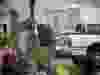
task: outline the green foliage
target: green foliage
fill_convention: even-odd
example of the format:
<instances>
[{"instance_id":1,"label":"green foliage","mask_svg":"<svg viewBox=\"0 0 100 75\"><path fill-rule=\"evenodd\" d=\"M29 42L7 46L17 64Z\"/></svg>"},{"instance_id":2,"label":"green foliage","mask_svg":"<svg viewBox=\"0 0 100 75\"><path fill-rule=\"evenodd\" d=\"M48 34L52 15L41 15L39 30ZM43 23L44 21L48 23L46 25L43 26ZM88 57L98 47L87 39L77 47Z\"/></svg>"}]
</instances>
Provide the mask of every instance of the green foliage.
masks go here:
<instances>
[{"instance_id":1,"label":"green foliage","mask_svg":"<svg viewBox=\"0 0 100 75\"><path fill-rule=\"evenodd\" d=\"M16 46L16 33L14 32L0 32L0 48L5 48L6 47L11 48L15 48Z\"/></svg>"},{"instance_id":2,"label":"green foliage","mask_svg":"<svg viewBox=\"0 0 100 75\"><path fill-rule=\"evenodd\" d=\"M68 75L80 75L80 65L78 64L62 64L64 65L60 64L56 64L61 66L59 67L56 66L56 69L60 68L58 73L57 71L56 74L56 75L60 75L60 73L63 74L62 73L61 72L62 68L61 65L64 66L64 71L66 71L66 73L64 73L63 75L67 75L65 74L68 73Z\"/></svg>"}]
</instances>

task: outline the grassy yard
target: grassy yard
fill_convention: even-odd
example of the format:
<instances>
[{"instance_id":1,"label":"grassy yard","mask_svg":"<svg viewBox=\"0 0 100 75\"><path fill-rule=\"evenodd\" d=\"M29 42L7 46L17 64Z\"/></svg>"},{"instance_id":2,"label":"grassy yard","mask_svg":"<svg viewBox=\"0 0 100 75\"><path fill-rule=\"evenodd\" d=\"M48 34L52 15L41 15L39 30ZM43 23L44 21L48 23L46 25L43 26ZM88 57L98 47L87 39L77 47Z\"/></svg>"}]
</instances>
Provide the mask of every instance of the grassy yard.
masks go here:
<instances>
[{"instance_id":1,"label":"grassy yard","mask_svg":"<svg viewBox=\"0 0 100 75\"><path fill-rule=\"evenodd\" d=\"M80 65L76 64L55 64L55 69L54 69L56 73L56 75L80 75ZM33 48L32 51L32 57L33 63L37 64L37 61L40 61L40 64L48 64L48 48Z\"/></svg>"}]
</instances>

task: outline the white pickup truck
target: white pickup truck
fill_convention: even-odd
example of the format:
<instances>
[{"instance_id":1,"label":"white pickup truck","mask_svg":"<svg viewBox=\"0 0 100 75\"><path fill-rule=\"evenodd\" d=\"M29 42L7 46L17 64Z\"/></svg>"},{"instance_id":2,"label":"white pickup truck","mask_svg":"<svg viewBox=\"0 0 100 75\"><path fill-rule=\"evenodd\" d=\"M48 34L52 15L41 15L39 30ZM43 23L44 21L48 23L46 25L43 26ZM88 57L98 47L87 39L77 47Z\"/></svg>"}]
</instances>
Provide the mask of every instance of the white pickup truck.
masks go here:
<instances>
[{"instance_id":1,"label":"white pickup truck","mask_svg":"<svg viewBox=\"0 0 100 75\"><path fill-rule=\"evenodd\" d=\"M57 39L56 46L56 50L61 51L59 50L64 50L64 52L71 52L69 51L73 52L77 52L75 53L74 54L78 53L77 54L83 53L81 52L85 53L84 52L88 46L92 44L92 43L99 42L100 42L100 37L99 33L100 29L100 25L98 24L86 24L88 25L84 25L88 27L84 27L85 29L84 33L83 31L81 31L82 30L80 25L80 31L80 32L73 32L71 33L67 32L69 33L65 32L67 33L62 33L58 36L55 38ZM72 43L71 44L71 46L69 49L68 44L69 46L68 42ZM81 25L83 24L79 24Z\"/></svg>"}]
</instances>

